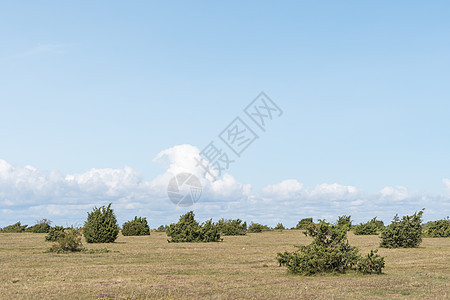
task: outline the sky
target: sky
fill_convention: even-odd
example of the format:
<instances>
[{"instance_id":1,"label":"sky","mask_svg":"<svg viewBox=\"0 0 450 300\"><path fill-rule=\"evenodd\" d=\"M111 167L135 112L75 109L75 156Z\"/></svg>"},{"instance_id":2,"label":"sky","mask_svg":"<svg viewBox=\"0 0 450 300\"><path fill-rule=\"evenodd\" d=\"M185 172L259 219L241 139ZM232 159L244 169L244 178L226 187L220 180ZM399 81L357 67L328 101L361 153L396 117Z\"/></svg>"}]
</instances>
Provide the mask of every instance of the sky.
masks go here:
<instances>
[{"instance_id":1,"label":"sky","mask_svg":"<svg viewBox=\"0 0 450 300\"><path fill-rule=\"evenodd\" d=\"M376 216L388 223L397 214L411 214L425 207L424 220L442 219L450 214L450 84L450 12L449 1L282 1L230 1L222 2L200 1L63 1L10 1L2 3L0 21L0 227L20 221L31 225L43 217L62 225L82 225L91 209L111 202L120 224L136 215L146 217L152 227L174 222L187 210L194 210L198 219L239 218L273 226L280 222L290 227L306 216L334 221L341 214L351 215L356 224ZM168 181L181 172L193 173L199 179L203 188L201 198L191 207L178 207L170 201L167 192ZM214 182L205 177L194 160L211 141L215 143L235 161ZM219 136L237 116L258 136L238 158ZM243 111L262 91L279 109L263 130Z\"/></svg>"}]
</instances>

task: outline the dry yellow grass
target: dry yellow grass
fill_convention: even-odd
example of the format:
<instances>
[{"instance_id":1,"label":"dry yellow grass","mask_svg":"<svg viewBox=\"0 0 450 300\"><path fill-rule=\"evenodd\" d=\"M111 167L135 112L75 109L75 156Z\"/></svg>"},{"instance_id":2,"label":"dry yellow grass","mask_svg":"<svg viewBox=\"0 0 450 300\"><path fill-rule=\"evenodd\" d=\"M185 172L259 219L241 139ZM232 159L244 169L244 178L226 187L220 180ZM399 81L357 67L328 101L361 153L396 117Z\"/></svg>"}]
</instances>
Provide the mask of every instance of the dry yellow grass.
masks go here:
<instances>
[{"instance_id":1,"label":"dry yellow grass","mask_svg":"<svg viewBox=\"0 0 450 300\"><path fill-rule=\"evenodd\" d=\"M234 237L225 237L222 243L168 244L165 233L152 232L150 237L119 237L114 244L84 244L90 249L107 248L116 252L91 254L81 253L63 254L43 253L52 244L44 241L44 234L12 234L0 233L0 299L7 299L119 299L128 298L133 299L162 298L167 299L186 298L240 299L244 298L267 299L297 299L302 298L321 299L376 299L397 298L440 299L449 298L450 266L450 239L425 239L418 249L380 249L380 254L386 257L385 275L360 275L352 273L336 276L325 276L303 277L288 274L285 268L279 268L275 258L277 252L292 249L294 244L306 244L311 241L299 231L267 232ZM351 244L360 247L363 254L378 246L379 238L375 236L355 236L350 233L349 239Z\"/></svg>"}]
</instances>

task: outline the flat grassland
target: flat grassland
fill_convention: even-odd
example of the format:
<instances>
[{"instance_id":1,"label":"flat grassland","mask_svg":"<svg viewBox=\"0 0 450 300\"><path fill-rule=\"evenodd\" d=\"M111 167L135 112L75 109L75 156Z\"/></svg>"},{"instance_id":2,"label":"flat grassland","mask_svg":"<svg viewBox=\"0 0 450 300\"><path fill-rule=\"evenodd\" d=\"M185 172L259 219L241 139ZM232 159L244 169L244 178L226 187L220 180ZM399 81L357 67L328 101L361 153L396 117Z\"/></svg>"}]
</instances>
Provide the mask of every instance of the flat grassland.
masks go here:
<instances>
[{"instance_id":1,"label":"flat grassland","mask_svg":"<svg viewBox=\"0 0 450 300\"><path fill-rule=\"evenodd\" d=\"M305 277L288 274L285 268L279 267L276 261L276 253L286 250L294 250L293 244L308 244L311 240L299 230L284 230L250 234L243 236L225 236L222 243L168 243L166 233L152 232L151 236L137 237L120 236L114 244L83 244L89 249L106 248L114 252L93 254L83 253L57 254L45 252L52 244L44 241L45 234L19 233L20 234L0 233L0 299L142 299L153 298L174 299L197 298L240 299L244 298L265 299L353 299L357 298L372 299L400 298L441 299L450 298L450 238L425 238L418 249L380 249L379 253L385 257L386 265L383 275L360 275L352 272L342 275L330 275ZM378 247L379 240L378 236L356 236L349 232L349 243L359 247L362 254L368 253L369 249Z\"/></svg>"}]
</instances>

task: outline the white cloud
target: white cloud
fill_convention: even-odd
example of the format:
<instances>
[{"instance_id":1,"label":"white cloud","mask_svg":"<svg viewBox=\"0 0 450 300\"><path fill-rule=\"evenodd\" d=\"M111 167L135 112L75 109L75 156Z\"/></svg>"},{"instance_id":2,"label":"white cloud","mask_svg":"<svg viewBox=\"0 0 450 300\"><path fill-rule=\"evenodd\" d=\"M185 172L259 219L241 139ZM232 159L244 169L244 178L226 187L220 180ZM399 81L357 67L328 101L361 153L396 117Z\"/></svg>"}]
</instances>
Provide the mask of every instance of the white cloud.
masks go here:
<instances>
[{"instance_id":1,"label":"white cloud","mask_svg":"<svg viewBox=\"0 0 450 300\"><path fill-rule=\"evenodd\" d=\"M186 172L193 174L198 177L203 185L206 184L206 180L204 180L201 172L201 168L197 167L197 163L195 157L199 157L199 150L197 147L187 144L178 145L162 151L153 159L153 162L162 164L166 169L165 173L158 176L151 182L151 187L160 195L166 195L167 186L171 178L180 173Z\"/></svg>"},{"instance_id":2,"label":"white cloud","mask_svg":"<svg viewBox=\"0 0 450 300\"><path fill-rule=\"evenodd\" d=\"M72 190L78 190L90 194L98 195L102 194L111 197L120 197L128 194L133 191L140 191L145 190L145 184L143 185L142 178L143 176L128 166L123 169L92 169L86 173L80 174L68 175L64 178L67 184Z\"/></svg>"},{"instance_id":3,"label":"white cloud","mask_svg":"<svg viewBox=\"0 0 450 300\"><path fill-rule=\"evenodd\" d=\"M397 186L395 187L386 187L384 188L380 191L381 199L389 201L402 201L410 197L410 195L406 187L401 186Z\"/></svg>"},{"instance_id":4,"label":"white cloud","mask_svg":"<svg viewBox=\"0 0 450 300\"><path fill-rule=\"evenodd\" d=\"M262 189L262 196L267 198L285 200L294 199L298 199L301 195L302 190L303 188L303 184L294 179L290 179L277 184L270 184Z\"/></svg>"},{"instance_id":5,"label":"white cloud","mask_svg":"<svg viewBox=\"0 0 450 300\"><path fill-rule=\"evenodd\" d=\"M156 190L161 195L166 195L169 181L177 174L187 172L195 175L200 181L202 185L203 191L202 199L209 201L236 201L246 197L250 194L251 185L237 182L233 176L229 174L223 174L223 177L213 182L206 178L204 169L200 166L195 158L199 158L200 149L191 145L186 144L175 146L160 152L153 160L153 162L158 162L163 164L167 169L165 173L158 176L151 183L152 188Z\"/></svg>"},{"instance_id":6,"label":"white cloud","mask_svg":"<svg viewBox=\"0 0 450 300\"><path fill-rule=\"evenodd\" d=\"M224 174L222 178L218 180L213 182L209 182L207 185L206 191L209 197L223 201L227 199L233 201L240 200L249 196L251 192L251 184L243 184L236 181L234 177L229 174Z\"/></svg>"},{"instance_id":7,"label":"white cloud","mask_svg":"<svg viewBox=\"0 0 450 300\"><path fill-rule=\"evenodd\" d=\"M286 180L280 183L268 185L262 189L262 197L271 199L282 200L293 200L297 202L302 202L307 203L312 202L317 203L321 202L330 204L328 203L339 201L347 201L354 200L359 196L360 192L355 187L336 184L320 184L313 187L306 187L301 183L296 180L290 179L292 180Z\"/></svg>"},{"instance_id":8,"label":"white cloud","mask_svg":"<svg viewBox=\"0 0 450 300\"><path fill-rule=\"evenodd\" d=\"M324 183L318 185L313 189L308 192L309 196L312 198L317 198L321 199L325 198L331 201L348 200L352 200L359 195L359 191L355 187L342 185L336 183L332 184L328 184Z\"/></svg>"},{"instance_id":9,"label":"white cloud","mask_svg":"<svg viewBox=\"0 0 450 300\"><path fill-rule=\"evenodd\" d=\"M285 180L279 183L267 185L259 191L252 191L252 185L239 182L230 174L224 174L219 180L212 182L205 178L203 169L197 165L198 148L186 144L172 147L160 152L152 162L164 164L165 171L152 180L145 180L144 175L129 167L118 169L94 169L78 174L62 174L57 171L43 171L31 166L14 166L0 159L0 218L2 226L18 221L28 222L41 218L49 218L60 224L81 224L90 210L94 207L112 202L121 223L135 215L147 216L152 226L173 222L183 213L189 210L195 210L198 218L202 220L212 217L240 218L245 220L273 224L282 222L292 227L300 218L306 217L334 219L343 214L352 214L354 220L358 222L377 216L387 222L396 214L410 214L424 207L430 218L442 218L449 214L450 180L444 178L445 192L441 195L428 195L418 192L413 193L401 186L383 188L377 193L366 193L353 186L323 183L315 186L307 186L294 179ZM198 177L203 187L202 197L199 202L190 207L182 208L173 205L167 197L167 186L171 178L182 171L192 173Z\"/></svg>"}]
</instances>

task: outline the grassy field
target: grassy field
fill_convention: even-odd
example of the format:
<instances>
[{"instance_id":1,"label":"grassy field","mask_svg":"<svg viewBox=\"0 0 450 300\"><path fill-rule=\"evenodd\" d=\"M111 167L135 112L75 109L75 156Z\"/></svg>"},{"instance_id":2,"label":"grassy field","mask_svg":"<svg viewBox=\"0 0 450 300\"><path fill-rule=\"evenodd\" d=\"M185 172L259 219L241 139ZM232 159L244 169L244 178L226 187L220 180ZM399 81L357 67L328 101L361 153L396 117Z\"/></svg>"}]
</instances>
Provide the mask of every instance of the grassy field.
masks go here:
<instances>
[{"instance_id":1,"label":"grassy field","mask_svg":"<svg viewBox=\"0 0 450 300\"><path fill-rule=\"evenodd\" d=\"M22 233L18 234L0 233L0 299L103 299L190 298L212 298L229 299L252 298L298 299L302 298L345 299L357 298L374 299L396 298L443 299L450 297L450 239L437 239L425 238L420 247L413 249L380 249L380 254L386 257L386 267L383 275L359 275L351 272L344 275L303 277L288 274L285 268L279 268L275 258L277 252L292 249L294 244L306 244L311 241L301 231L287 230L250 234L246 236L226 237L219 243L168 244L166 233L152 232L151 236L141 237L119 237L114 244L84 244L90 249L108 248L114 252L92 254L82 253L62 254L44 253L52 244L44 241L45 234ZM350 232L349 239L351 244L360 247L363 254L378 246L379 238L375 236L355 236Z\"/></svg>"}]
</instances>

